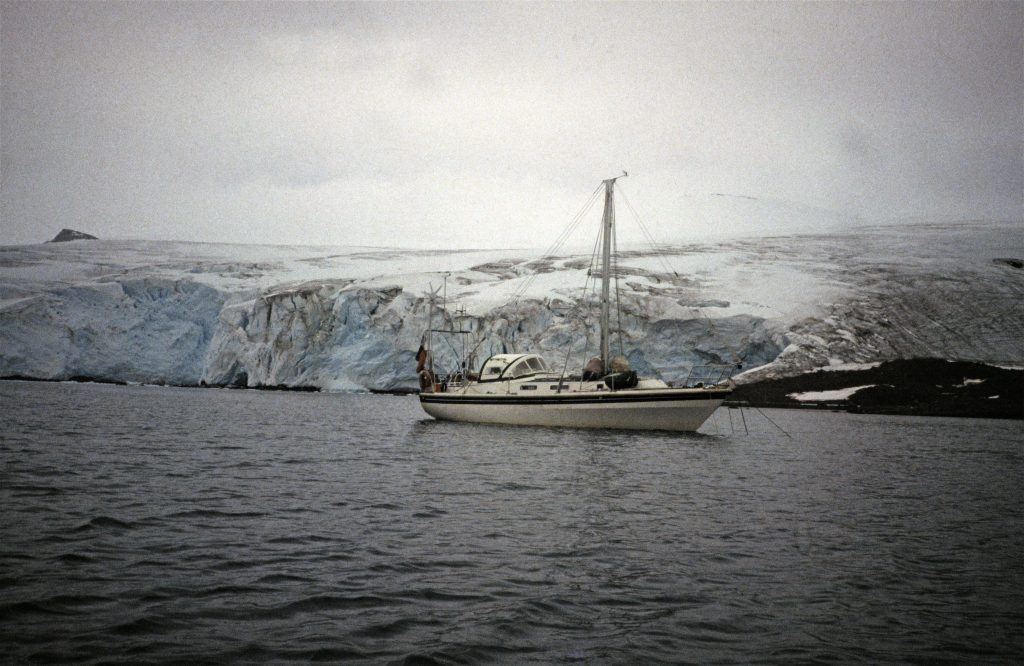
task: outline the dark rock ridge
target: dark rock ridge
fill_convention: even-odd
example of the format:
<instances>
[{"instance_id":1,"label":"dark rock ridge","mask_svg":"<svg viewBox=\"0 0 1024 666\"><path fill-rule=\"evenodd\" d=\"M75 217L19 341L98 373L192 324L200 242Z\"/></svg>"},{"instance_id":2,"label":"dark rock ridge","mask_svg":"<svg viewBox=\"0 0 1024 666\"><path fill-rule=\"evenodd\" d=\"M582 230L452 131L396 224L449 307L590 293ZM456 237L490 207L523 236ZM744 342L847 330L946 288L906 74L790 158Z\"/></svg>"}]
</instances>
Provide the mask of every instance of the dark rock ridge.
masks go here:
<instances>
[{"instance_id":1,"label":"dark rock ridge","mask_svg":"<svg viewBox=\"0 0 1024 666\"><path fill-rule=\"evenodd\" d=\"M1024 260L1016 258L994 258L993 263L1009 266L1013 268L1020 269L1024 269Z\"/></svg>"},{"instance_id":2,"label":"dark rock ridge","mask_svg":"<svg viewBox=\"0 0 1024 666\"><path fill-rule=\"evenodd\" d=\"M49 242L64 242L78 240L96 240L97 237L86 233L70 229L64 228Z\"/></svg>"},{"instance_id":3,"label":"dark rock ridge","mask_svg":"<svg viewBox=\"0 0 1024 666\"><path fill-rule=\"evenodd\" d=\"M798 376L756 382L738 386L727 405L731 406L746 405L768 407L819 408L863 413L1024 419L1024 370L1011 370L980 363L927 358L886 361L876 367L862 370L809 372ZM838 390L864 386L846 399L796 400L792 394Z\"/></svg>"}]
</instances>

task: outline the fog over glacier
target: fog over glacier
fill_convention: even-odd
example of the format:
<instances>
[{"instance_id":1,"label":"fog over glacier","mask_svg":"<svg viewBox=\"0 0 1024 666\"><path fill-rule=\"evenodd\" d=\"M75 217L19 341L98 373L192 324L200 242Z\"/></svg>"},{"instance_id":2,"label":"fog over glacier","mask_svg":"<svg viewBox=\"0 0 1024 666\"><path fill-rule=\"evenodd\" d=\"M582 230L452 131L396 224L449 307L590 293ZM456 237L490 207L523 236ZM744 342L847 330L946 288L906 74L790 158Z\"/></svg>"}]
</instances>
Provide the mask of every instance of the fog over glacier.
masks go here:
<instances>
[{"instance_id":1,"label":"fog over glacier","mask_svg":"<svg viewBox=\"0 0 1024 666\"><path fill-rule=\"evenodd\" d=\"M1024 199L1024 8L1021 2L487 3L305 2L0 2L0 244L40 243L65 226L102 237L196 241L474 248L530 245L569 215L596 183L625 169L636 175L625 184L642 215L675 235L705 235L724 223L704 209L709 194L723 193L790 202L863 221L1021 219Z\"/></svg>"},{"instance_id":2,"label":"fog over glacier","mask_svg":"<svg viewBox=\"0 0 1024 666\"><path fill-rule=\"evenodd\" d=\"M245 245L140 241L87 240L0 248L0 375L48 379L91 378L103 380L186 385L278 386L352 390L414 388L415 354L428 324L428 289L444 286L446 300L433 309L433 326L470 330L465 341L476 348L478 360L503 349L540 352L554 365L575 372L595 349L594 317L583 294L590 254L567 251L545 259L538 250L416 250L362 247ZM1024 362L1024 231L1014 221L880 226L780 236L744 236L655 247L625 246L618 266L623 350L637 369L677 382L696 364L742 364L740 381L794 374L817 368L921 356L1011 364ZM464 340L434 336L440 365L450 367Z\"/></svg>"}]
</instances>

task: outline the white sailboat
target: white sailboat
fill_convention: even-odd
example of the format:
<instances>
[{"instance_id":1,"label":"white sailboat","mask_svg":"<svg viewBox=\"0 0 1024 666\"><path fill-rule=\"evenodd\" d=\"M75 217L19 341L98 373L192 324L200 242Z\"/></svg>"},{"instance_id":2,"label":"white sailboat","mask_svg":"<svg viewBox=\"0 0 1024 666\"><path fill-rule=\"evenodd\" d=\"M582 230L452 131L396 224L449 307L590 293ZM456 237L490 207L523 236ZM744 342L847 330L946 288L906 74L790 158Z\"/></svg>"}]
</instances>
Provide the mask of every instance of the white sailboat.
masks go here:
<instances>
[{"instance_id":1,"label":"white sailboat","mask_svg":"<svg viewBox=\"0 0 1024 666\"><path fill-rule=\"evenodd\" d=\"M605 199L602 223L600 322L600 356L591 360L580 375L570 376L555 372L540 355L505 353L492 355L482 364L479 373L461 372L441 380L433 375L432 351L426 348L420 356L420 404L427 414L439 420L518 425L649 430L695 431L706 421L732 391L732 381L680 388L672 387L660 379L640 378L628 368L623 357L612 357L610 351L612 251L615 218L614 191L616 178L604 180Z\"/></svg>"}]
</instances>

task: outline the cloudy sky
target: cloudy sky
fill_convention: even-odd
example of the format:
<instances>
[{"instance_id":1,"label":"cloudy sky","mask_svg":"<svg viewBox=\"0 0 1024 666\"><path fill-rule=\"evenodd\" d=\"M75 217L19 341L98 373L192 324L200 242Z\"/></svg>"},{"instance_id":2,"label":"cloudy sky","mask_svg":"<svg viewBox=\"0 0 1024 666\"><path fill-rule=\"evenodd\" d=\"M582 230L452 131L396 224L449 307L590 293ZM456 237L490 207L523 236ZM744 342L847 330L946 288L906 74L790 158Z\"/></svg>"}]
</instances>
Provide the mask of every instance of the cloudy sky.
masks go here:
<instances>
[{"instance_id":1,"label":"cloudy sky","mask_svg":"<svg viewBox=\"0 0 1024 666\"><path fill-rule=\"evenodd\" d=\"M105 237L240 242L433 246L547 245L602 179L629 169L625 190L650 226L700 232L692 206L716 192L792 202L870 220L913 217L1021 219L1024 200L1024 2L826 3L421 3L3 2L0 6L0 244L40 242L67 226Z\"/></svg>"}]
</instances>

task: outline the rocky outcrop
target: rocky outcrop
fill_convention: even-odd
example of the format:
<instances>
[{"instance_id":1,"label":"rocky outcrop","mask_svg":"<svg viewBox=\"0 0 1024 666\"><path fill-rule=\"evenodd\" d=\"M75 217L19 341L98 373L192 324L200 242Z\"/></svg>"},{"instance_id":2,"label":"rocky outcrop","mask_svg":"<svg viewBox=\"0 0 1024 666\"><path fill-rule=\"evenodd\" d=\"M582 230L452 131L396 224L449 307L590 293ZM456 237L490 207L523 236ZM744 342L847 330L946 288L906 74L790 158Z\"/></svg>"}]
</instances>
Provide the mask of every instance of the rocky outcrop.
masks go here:
<instances>
[{"instance_id":1,"label":"rocky outcrop","mask_svg":"<svg viewBox=\"0 0 1024 666\"><path fill-rule=\"evenodd\" d=\"M51 243L61 242L65 242L77 240L97 240L97 237L86 233L70 229L64 228L51 240L47 242L53 242Z\"/></svg>"}]
</instances>

